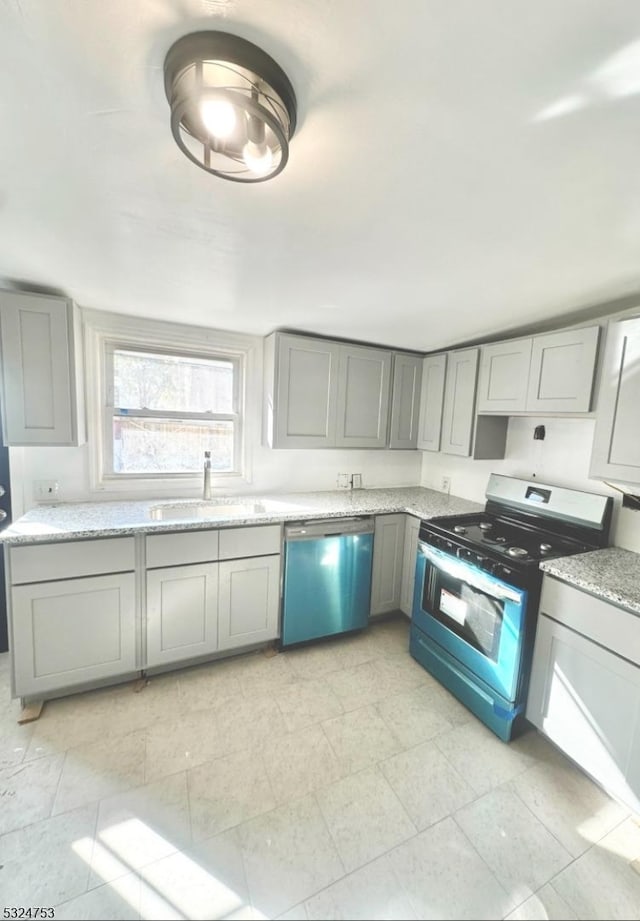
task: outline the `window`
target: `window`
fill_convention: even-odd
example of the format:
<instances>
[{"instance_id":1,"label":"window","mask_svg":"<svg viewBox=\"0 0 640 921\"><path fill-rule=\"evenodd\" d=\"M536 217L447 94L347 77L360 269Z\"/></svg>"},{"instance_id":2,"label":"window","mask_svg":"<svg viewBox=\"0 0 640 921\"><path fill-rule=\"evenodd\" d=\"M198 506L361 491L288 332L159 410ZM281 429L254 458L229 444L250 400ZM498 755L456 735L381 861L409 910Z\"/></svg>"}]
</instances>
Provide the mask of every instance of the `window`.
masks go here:
<instances>
[{"instance_id":1,"label":"window","mask_svg":"<svg viewBox=\"0 0 640 921\"><path fill-rule=\"evenodd\" d=\"M113 478L136 478L192 476L202 471L204 452L211 451L212 471L219 474L238 474L241 466L241 432L240 401L242 368L240 358L234 355L196 354L166 349L147 349L106 341L105 345L106 409L104 416L104 475Z\"/></svg>"}]
</instances>

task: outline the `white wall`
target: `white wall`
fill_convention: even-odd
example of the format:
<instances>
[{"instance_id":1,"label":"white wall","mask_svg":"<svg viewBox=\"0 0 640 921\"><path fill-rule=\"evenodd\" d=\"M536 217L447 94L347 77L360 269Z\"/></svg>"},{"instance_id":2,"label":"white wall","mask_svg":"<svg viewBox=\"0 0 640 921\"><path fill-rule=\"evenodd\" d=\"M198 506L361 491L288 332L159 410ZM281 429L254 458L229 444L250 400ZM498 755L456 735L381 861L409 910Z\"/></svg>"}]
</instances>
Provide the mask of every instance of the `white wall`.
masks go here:
<instances>
[{"instance_id":1,"label":"white wall","mask_svg":"<svg viewBox=\"0 0 640 921\"><path fill-rule=\"evenodd\" d=\"M505 460L481 461L444 454L423 452L421 485L437 489L441 489L441 479L444 475L451 477L451 493L465 498L484 503L486 486L490 473L495 472L614 496L615 508L611 537L611 543L640 553L640 512L621 508L619 494L600 481L590 479L588 475L594 424L594 419L535 417L512 417L509 422ZM546 435L544 441L533 441L533 431L536 425L545 425Z\"/></svg>"}]
</instances>

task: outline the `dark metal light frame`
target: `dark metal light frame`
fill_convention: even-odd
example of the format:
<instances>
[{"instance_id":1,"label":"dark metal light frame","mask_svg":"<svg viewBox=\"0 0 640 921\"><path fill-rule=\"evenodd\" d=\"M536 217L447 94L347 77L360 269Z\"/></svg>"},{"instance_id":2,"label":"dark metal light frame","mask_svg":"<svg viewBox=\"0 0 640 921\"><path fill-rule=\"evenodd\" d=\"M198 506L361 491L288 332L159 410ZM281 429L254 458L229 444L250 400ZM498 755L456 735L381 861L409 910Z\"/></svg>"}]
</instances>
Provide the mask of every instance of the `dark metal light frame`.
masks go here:
<instances>
[{"instance_id":1,"label":"dark metal light frame","mask_svg":"<svg viewBox=\"0 0 640 921\"><path fill-rule=\"evenodd\" d=\"M288 160L289 141L295 131L297 111L295 92L286 74L269 55L253 43L232 34L218 31L206 31L182 36L167 52L164 64L165 91L171 107L171 130L178 146L189 159L207 172L232 181L255 183L272 178L283 170ZM216 137L205 125L201 111L202 103L209 100L226 101L240 116L230 137ZM260 173L249 168L243 157L244 145L258 135L264 150L269 150L272 162L268 172Z\"/></svg>"}]
</instances>

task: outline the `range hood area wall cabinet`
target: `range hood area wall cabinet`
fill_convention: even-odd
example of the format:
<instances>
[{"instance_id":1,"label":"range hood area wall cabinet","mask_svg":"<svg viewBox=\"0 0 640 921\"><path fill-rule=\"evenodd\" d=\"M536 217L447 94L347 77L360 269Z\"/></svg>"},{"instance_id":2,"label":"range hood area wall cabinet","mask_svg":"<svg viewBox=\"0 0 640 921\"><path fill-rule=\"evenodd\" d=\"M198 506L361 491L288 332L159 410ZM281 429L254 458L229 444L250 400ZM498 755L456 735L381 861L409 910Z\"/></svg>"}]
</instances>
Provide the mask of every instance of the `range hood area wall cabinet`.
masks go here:
<instances>
[{"instance_id":1,"label":"range hood area wall cabinet","mask_svg":"<svg viewBox=\"0 0 640 921\"><path fill-rule=\"evenodd\" d=\"M274 448L412 448L417 447L419 402L422 367L422 356L293 334L275 332L265 339L265 410L264 429L267 446Z\"/></svg>"},{"instance_id":2,"label":"range hood area wall cabinet","mask_svg":"<svg viewBox=\"0 0 640 921\"><path fill-rule=\"evenodd\" d=\"M3 424L3 441L6 446L76 446L86 442L83 378L82 338L79 310L70 300L61 297L1 290L0 295L0 335L2 352Z\"/></svg>"}]
</instances>

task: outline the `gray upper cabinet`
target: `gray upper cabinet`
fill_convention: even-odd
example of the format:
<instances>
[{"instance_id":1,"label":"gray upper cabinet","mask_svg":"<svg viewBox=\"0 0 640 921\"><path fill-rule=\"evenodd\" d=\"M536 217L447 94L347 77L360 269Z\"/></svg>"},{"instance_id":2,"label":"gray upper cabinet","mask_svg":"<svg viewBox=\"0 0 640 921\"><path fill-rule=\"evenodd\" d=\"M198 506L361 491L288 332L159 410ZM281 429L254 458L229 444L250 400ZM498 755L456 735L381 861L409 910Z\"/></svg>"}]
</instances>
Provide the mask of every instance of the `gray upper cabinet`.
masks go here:
<instances>
[{"instance_id":1,"label":"gray upper cabinet","mask_svg":"<svg viewBox=\"0 0 640 921\"><path fill-rule=\"evenodd\" d=\"M590 411L599 335L599 326L565 330L557 333L534 337L533 341L526 407L527 411L581 413Z\"/></svg>"},{"instance_id":2,"label":"gray upper cabinet","mask_svg":"<svg viewBox=\"0 0 640 921\"><path fill-rule=\"evenodd\" d=\"M274 333L265 339L265 435L268 446L276 448L330 448L335 447L378 448L386 446L387 438L392 353L388 350L366 347L290 334Z\"/></svg>"},{"instance_id":3,"label":"gray upper cabinet","mask_svg":"<svg viewBox=\"0 0 640 921\"><path fill-rule=\"evenodd\" d=\"M77 307L65 298L0 290L0 333L2 346L3 422L3 442L9 446L54 445L68 446L82 444L85 440L84 406L82 386L82 359L79 314Z\"/></svg>"},{"instance_id":4,"label":"gray upper cabinet","mask_svg":"<svg viewBox=\"0 0 640 921\"><path fill-rule=\"evenodd\" d=\"M525 339L500 342L482 347L478 389L477 412L511 412L524 411L526 406L533 339Z\"/></svg>"},{"instance_id":5,"label":"gray upper cabinet","mask_svg":"<svg viewBox=\"0 0 640 921\"><path fill-rule=\"evenodd\" d=\"M422 450L439 451L441 438L443 402L447 361L447 353L443 353L425 357L423 363L419 418L419 429L417 447Z\"/></svg>"},{"instance_id":6,"label":"gray upper cabinet","mask_svg":"<svg viewBox=\"0 0 640 921\"><path fill-rule=\"evenodd\" d=\"M411 354L395 353L394 357L389 439L388 447L399 449L413 449L417 447L423 357Z\"/></svg>"},{"instance_id":7,"label":"gray upper cabinet","mask_svg":"<svg viewBox=\"0 0 640 921\"><path fill-rule=\"evenodd\" d=\"M599 392L590 476L595 478L610 479L632 484L640 484L640 439L638 435L638 424L640 401L640 316L622 321L611 321L608 326L607 339Z\"/></svg>"},{"instance_id":8,"label":"gray upper cabinet","mask_svg":"<svg viewBox=\"0 0 640 921\"><path fill-rule=\"evenodd\" d=\"M524 412L547 413L584 413L590 410L599 334L599 326L592 326L567 330L523 339L505 341L483 346L479 377L477 409L479 413L511 414Z\"/></svg>"},{"instance_id":9,"label":"gray upper cabinet","mask_svg":"<svg viewBox=\"0 0 640 921\"><path fill-rule=\"evenodd\" d=\"M441 452L466 456L471 455L478 362L478 348L449 352L446 376L442 425Z\"/></svg>"},{"instance_id":10,"label":"gray upper cabinet","mask_svg":"<svg viewBox=\"0 0 640 921\"><path fill-rule=\"evenodd\" d=\"M335 442L336 447L381 448L386 446L387 434L391 364L391 351L348 345L339 345L340 355L337 398L337 426Z\"/></svg>"},{"instance_id":11,"label":"gray upper cabinet","mask_svg":"<svg viewBox=\"0 0 640 921\"><path fill-rule=\"evenodd\" d=\"M339 346L335 342L276 333L268 337L265 344L265 384L267 437L272 447L287 448L318 448L335 446L335 435L338 385Z\"/></svg>"}]
</instances>

